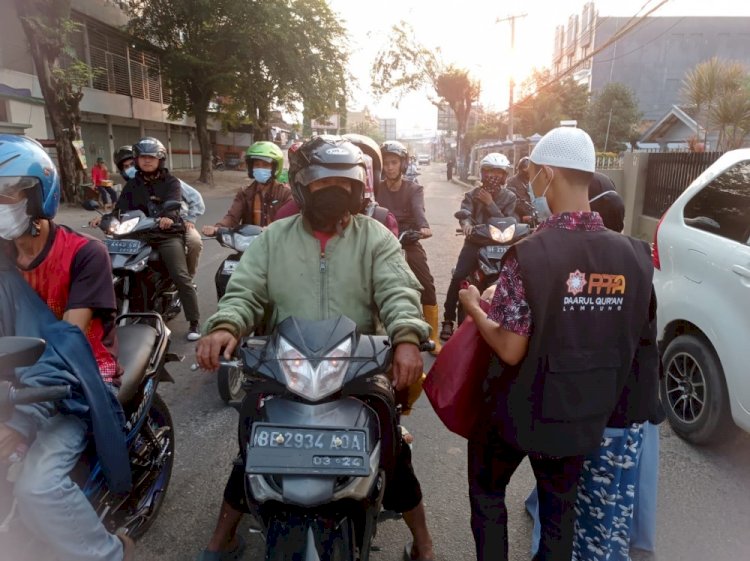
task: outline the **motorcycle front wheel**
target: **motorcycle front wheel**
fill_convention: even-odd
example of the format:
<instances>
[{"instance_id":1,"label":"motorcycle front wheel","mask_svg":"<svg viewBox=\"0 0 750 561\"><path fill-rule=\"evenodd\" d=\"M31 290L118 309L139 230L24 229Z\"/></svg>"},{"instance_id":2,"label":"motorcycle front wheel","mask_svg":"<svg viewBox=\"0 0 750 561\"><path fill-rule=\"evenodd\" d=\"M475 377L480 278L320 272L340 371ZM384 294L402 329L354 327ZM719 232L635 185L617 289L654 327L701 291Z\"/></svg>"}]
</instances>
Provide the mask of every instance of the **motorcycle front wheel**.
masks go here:
<instances>
[{"instance_id":1,"label":"motorcycle front wheel","mask_svg":"<svg viewBox=\"0 0 750 561\"><path fill-rule=\"evenodd\" d=\"M217 383L219 394L221 398L225 403L240 400L243 394L243 371L241 367L237 366L231 367L223 365L218 369Z\"/></svg>"}]
</instances>

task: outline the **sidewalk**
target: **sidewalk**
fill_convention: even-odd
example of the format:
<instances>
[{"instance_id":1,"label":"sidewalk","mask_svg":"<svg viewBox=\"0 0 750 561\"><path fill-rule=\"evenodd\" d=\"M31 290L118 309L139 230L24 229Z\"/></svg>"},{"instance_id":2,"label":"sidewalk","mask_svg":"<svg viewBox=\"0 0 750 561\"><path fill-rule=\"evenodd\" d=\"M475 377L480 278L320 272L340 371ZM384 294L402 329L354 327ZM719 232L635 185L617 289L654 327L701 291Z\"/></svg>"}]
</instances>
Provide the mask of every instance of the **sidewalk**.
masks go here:
<instances>
[{"instance_id":1,"label":"sidewalk","mask_svg":"<svg viewBox=\"0 0 750 561\"><path fill-rule=\"evenodd\" d=\"M475 188L477 186L473 183L477 178L469 176L467 183L463 181L456 176L452 176L454 177L450 181L462 187L466 190L470 190Z\"/></svg>"}]
</instances>

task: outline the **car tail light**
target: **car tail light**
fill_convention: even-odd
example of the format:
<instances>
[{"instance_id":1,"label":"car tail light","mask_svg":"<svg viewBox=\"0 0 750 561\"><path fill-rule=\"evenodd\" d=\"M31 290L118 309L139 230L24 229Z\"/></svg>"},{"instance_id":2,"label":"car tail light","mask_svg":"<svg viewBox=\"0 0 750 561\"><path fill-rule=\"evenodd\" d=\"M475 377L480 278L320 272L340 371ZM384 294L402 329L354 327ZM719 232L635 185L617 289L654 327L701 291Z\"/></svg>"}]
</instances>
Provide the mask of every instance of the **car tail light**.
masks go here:
<instances>
[{"instance_id":1,"label":"car tail light","mask_svg":"<svg viewBox=\"0 0 750 561\"><path fill-rule=\"evenodd\" d=\"M656 227L654 235L654 239L652 245L652 258L655 269L659 270L661 269L659 252L658 245L658 237L659 229L666 215L666 212L660 219Z\"/></svg>"}]
</instances>

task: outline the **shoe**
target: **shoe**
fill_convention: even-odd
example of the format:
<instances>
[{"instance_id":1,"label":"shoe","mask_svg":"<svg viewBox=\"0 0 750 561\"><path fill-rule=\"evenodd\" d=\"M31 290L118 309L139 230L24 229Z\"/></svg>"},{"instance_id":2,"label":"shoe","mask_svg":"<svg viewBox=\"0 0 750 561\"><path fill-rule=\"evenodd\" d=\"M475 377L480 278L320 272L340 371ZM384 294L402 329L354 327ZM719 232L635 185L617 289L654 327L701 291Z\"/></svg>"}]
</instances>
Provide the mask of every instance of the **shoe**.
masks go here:
<instances>
[{"instance_id":1,"label":"shoe","mask_svg":"<svg viewBox=\"0 0 750 561\"><path fill-rule=\"evenodd\" d=\"M119 530L115 535L119 538L123 545L123 561L135 561L135 543L133 539L129 536L127 534L125 530Z\"/></svg>"},{"instance_id":2,"label":"shoe","mask_svg":"<svg viewBox=\"0 0 750 561\"><path fill-rule=\"evenodd\" d=\"M416 558L412 557L412 549L413 545L410 541L405 547L403 555L403 561L434 561L421 558Z\"/></svg>"},{"instance_id":3,"label":"shoe","mask_svg":"<svg viewBox=\"0 0 750 561\"><path fill-rule=\"evenodd\" d=\"M454 331L454 325L452 321L444 321L442 324L442 328L440 334L440 339L443 341L447 341L452 335Z\"/></svg>"},{"instance_id":4,"label":"shoe","mask_svg":"<svg viewBox=\"0 0 750 561\"><path fill-rule=\"evenodd\" d=\"M244 539L241 535L237 535L238 544L234 549L227 551L218 551L220 552L204 550L200 553L196 560L197 561L240 561L243 555L247 545Z\"/></svg>"},{"instance_id":5,"label":"shoe","mask_svg":"<svg viewBox=\"0 0 750 561\"><path fill-rule=\"evenodd\" d=\"M199 322L195 321L194 322L190 322L190 326L187 335L187 340L192 342L197 340L201 338L200 328L199 326Z\"/></svg>"}]
</instances>

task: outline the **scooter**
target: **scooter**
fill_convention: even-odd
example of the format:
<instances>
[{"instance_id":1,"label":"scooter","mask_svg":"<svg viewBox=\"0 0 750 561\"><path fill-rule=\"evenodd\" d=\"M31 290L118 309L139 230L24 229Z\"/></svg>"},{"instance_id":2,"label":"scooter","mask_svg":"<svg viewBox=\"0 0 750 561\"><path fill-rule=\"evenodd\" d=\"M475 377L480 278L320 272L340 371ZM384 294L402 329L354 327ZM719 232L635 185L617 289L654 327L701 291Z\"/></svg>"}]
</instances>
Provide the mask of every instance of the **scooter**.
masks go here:
<instances>
[{"instance_id":1,"label":"scooter","mask_svg":"<svg viewBox=\"0 0 750 561\"><path fill-rule=\"evenodd\" d=\"M120 363L124 371L117 399L124 409L133 487L127 495L116 495L109 492L92 444L82 455L71 476L81 488L110 532L123 530L134 539L141 537L153 523L162 505L170 482L174 458L174 428L169 409L157 392L160 381L174 382L165 367L166 363L181 359L169 352L170 332L159 315L155 313L121 315L117 329ZM14 372L15 368L30 366L39 359L45 347L44 340L22 337L0 337L0 421L9 417L16 405L60 400L70 397L70 386L56 386L27 388L18 386ZM3 543L21 529L22 525L16 513L11 481L14 469L18 469L20 464L0 465L0 539Z\"/></svg>"},{"instance_id":2,"label":"scooter","mask_svg":"<svg viewBox=\"0 0 750 561\"><path fill-rule=\"evenodd\" d=\"M233 363L244 368L246 377L238 431L248 504L254 507L255 528L265 537L267 561L369 560L386 486L395 464L397 446L402 445L399 433L399 415L390 381L386 374L392 361L392 347L386 337L359 335L353 320L341 317L317 322L287 317L268 337L248 337L240 350L241 360ZM423 350L430 350L430 342L422 345Z\"/></svg>"},{"instance_id":3,"label":"scooter","mask_svg":"<svg viewBox=\"0 0 750 561\"><path fill-rule=\"evenodd\" d=\"M220 265L215 275L215 281L217 300L221 299L225 293L228 282L235 270L243 253L258 237L264 231L261 227L253 225L243 225L236 229L218 228L214 238L221 246L231 249L235 252L227 257ZM242 394L243 373L241 368L226 367L222 365L219 369L217 377L217 384L220 397L226 403L238 400Z\"/></svg>"},{"instance_id":4,"label":"scooter","mask_svg":"<svg viewBox=\"0 0 750 561\"><path fill-rule=\"evenodd\" d=\"M168 230L160 230L158 218L147 217L142 211L132 211L122 214L117 218L113 215L104 215L99 227L107 234L104 242L110 256L118 308L118 313L125 314L132 312L140 313L154 311L162 316L165 321L171 320L181 312L182 306L178 291L156 249L151 244L167 236L184 235L184 224L176 223ZM160 215L179 209L182 204L178 201L168 201L162 206ZM83 207L89 210L96 210L99 205L88 203Z\"/></svg>"},{"instance_id":5,"label":"scooter","mask_svg":"<svg viewBox=\"0 0 750 561\"><path fill-rule=\"evenodd\" d=\"M487 224L475 225L467 240L480 247L478 258L478 267L466 278L466 283L476 286L481 293L496 281L500 272L502 259L513 244L527 236L532 232L532 228L527 224L519 223L514 217L506 217L502 218L491 218ZM460 221L471 218L471 213L467 210L460 210L453 215ZM459 303L457 320L460 325L466 314ZM463 235L463 229L456 229L457 234Z\"/></svg>"}]
</instances>

